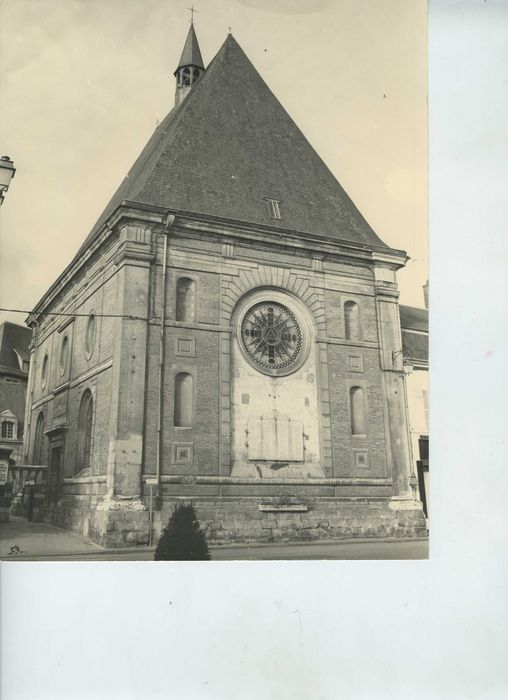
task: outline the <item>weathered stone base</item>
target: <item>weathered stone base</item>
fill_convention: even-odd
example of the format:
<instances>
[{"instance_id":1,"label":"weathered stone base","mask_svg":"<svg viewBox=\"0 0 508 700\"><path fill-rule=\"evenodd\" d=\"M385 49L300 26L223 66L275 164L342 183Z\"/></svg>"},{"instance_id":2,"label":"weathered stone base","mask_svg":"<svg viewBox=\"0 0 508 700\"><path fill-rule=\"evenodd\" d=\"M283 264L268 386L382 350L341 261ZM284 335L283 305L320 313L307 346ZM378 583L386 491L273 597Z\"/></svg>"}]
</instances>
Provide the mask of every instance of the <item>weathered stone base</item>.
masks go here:
<instances>
[{"instance_id":1,"label":"weathered stone base","mask_svg":"<svg viewBox=\"0 0 508 700\"><path fill-rule=\"evenodd\" d=\"M388 498L370 499L351 499L329 498L310 499L257 497L243 498L229 497L219 501L205 498L186 498L164 499L162 510L154 512L154 541L157 541L177 502L193 502L201 525L210 544L295 542L357 538L383 538L388 537L407 538L425 536L427 532L421 504L407 501L399 510ZM125 547L149 544L149 513L146 505L139 500L124 499L120 500L97 499L88 506L82 501L62 500L47 513L45 519L58 526L87 536L105 547Z\"/></svg>"},{"instance_id":2,"label":"weathered stone base","mask_svg":"<svg viewBox=\"0 0 508 700\"><path fill-rule=\"evenodd\" d=\"M73 531L90 538L104 547L130 547L140 545L147 545L149 541L149 515L141 501L127 499L117 500L101 499L88 506L84 503L73 500L61 500L46 513L46 520L59 527Z\"/></svg>"},{"instance_id":3,"label":"weathered stone base","mask_svg":"<svg viewBox=\"0 0 508 700\"><path fill-rule=\"evenodd\" d=\"M361 499L356 500L326 499L299 501L293 498L283 505L278 498L223 499L220 503L199 499L193 499L199 521L210 544L243 543L267 543L358 538L413 537L425 536L427 532L421 505L414 504L413 509L395 510L390 507L390 499L373 500ZM163 511L157 513L154 524L156 541L166 523L177 500L165 503Z\"/></svg>"}]
</instances>

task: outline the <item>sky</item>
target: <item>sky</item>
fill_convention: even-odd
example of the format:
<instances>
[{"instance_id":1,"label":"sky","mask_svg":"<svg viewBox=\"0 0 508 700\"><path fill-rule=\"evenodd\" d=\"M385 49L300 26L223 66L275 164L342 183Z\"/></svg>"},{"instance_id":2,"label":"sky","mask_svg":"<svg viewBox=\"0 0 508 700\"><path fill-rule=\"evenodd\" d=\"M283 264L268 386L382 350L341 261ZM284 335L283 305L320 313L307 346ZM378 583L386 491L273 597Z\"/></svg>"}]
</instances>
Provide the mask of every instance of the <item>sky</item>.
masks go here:
<instances>
[{"instance_id":1,"label":"sky","mask_svg":"<svg viewBox=\"0 0 508 700\"><path fill-rule=\"evenodd\" d=\"M155 128L174 104L174 73L189 27L189 0L0 0L0 155L9 155L17 170L0 212L0 307L31 309L70 261ZM422 286L427 279L427 77L426 2L422 0L196 0L195 26L205 65L211 61L230 29L258 71L381 238L392 247L406 251L411 259L399 275L400 303L423 307ZM23 323L26 315L0 312L0 319Z\"/></svg>"}]
</instances>

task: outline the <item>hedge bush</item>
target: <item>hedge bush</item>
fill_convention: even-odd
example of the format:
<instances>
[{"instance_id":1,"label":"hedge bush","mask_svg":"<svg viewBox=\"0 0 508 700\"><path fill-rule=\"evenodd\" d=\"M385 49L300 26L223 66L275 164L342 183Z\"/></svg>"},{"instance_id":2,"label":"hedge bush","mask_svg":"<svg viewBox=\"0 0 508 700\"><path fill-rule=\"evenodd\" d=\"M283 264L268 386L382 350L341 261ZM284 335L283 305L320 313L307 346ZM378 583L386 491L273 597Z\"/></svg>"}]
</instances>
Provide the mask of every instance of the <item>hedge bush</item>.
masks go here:
<instances>
[{"instance_id":1,"label":"hedge bush","mask_svg":"<svg viewBox=\"0 0 508 700\"><path fill-rule=\"evenodd\" d=\"M181 560L185 561L200 560L211 560L205 535L201 530L193 504L177 504L160 538L155 551L154 560Z\"/></svg>"}]
</instances>

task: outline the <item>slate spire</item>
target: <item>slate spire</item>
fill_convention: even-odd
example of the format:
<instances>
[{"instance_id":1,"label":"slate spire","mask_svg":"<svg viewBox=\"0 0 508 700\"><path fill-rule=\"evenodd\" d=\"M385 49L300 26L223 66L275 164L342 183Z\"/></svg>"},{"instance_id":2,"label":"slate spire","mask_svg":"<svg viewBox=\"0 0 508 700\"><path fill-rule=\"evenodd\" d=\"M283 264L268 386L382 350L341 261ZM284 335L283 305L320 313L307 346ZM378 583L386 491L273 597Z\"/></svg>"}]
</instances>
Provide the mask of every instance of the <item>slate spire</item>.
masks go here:
<instances>
[{"instance_id":1,"label":"slate spire","mask_svg":"<svg viewBox=\"0 0 508 700\"><path fill-rule=\"evenodd\" d=\"M205 70L198 42L193 23L191 23L180 59L177 67L174 73L177 82L175 100L175 106L179 106L185 97Z\"/></svg>"}]
</instances>

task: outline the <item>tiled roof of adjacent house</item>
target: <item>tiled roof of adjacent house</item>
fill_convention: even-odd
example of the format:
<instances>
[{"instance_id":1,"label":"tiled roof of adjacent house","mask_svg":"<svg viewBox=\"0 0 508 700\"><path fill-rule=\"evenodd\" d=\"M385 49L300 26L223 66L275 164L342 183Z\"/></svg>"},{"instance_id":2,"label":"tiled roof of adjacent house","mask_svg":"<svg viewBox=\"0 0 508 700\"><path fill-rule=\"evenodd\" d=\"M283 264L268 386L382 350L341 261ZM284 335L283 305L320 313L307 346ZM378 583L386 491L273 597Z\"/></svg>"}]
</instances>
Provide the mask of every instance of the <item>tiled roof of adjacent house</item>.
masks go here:
<instances>
[{"instance_id":1,"label":"tiled roof of adjacent house","mask_svg":"<svg viewBox=\"0 0 508 700\"><path fill-rule=\"evenodd\" d=\"M32 335L32 330L24 326L5 321L0 326L0 367L20 371L21 369L18 355L24 360L29 360L29 347Z\"/></svg>"},{"instance_id":2,"label":"tiled roof of adjacent house","mask_svg":"<svg viewBox=\"0 0 508 700\"><path fill-rule=\"evenodd\" d=\"M337 241L387 248L363 217L353 202L275 97L233 37L229 35L210 65L178 108L173 109L160 124L114 195L82 248L86 246L108 217L123 200L162 207L181 212L285 229L318 235ZM271 219L267 198L279 201L281 221Z\"/></svg>"},{"instance_id":3,"label":"tiled roof of adjacent house","mask_svg":"<svg viewBox=\"0 0 508 700\"><path fill-rule=\"evenodd\" d=\"M402 342L404 357L414 362L428 363L428 310L401 305L399 307L402 337Z\"/></svg>"}]
</instances>

